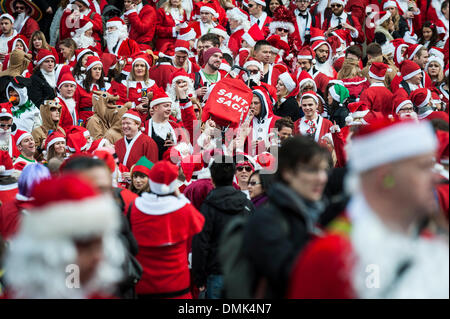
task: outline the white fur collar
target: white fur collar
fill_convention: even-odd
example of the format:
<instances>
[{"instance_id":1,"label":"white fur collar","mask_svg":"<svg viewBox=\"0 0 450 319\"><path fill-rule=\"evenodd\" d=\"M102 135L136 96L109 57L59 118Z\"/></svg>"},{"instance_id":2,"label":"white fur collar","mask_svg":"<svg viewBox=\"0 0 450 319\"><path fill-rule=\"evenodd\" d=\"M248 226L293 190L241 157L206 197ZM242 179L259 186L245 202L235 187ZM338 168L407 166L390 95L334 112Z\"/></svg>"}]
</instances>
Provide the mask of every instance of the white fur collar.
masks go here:
<instances>
[{"instance_id":1,"label":"white fur collar","mask_svg":"<svg viewBox=\"0 0 450 319\"><path fill-rule=\"evenodd\" d=\"M158 196L154 194L148 193L143 193L140 197L136 199L135 204L138 209L142 212L149 215L164 215L176 211L183 207L191 202L183 195L178 196L180 197L170 196Z\"/></svg>"}]
</instances>

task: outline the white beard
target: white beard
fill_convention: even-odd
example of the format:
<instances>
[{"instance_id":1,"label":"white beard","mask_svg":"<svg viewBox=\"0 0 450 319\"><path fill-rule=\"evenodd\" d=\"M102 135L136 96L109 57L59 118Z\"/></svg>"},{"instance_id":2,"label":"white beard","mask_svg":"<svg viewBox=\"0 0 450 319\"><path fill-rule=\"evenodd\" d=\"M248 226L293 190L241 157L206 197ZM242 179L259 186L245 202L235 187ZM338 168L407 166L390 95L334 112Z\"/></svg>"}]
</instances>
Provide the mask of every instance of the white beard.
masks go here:
<instances>
[{"instance_id":1,"label":"white beard","mask_svg":"<svg viewBox=\"0 0 450 319\"><path fill-rule=\"evenodd\" d=\"M332 65L330 60L327 60L324 64L317 62L315 65L316 69L321 72L328 76L329 77L333 78L334 76L332 70Z\"/></svg>"},{"instance_id":2,"label":"white beard","mask_svg":"<svg viewBox=\"0 0 450 319\"><path fill-rule=\"evenodd\" d=\"M106 32L104 38L107 44L108 52L112 54L115 54L114 48L119 41L120 39L120 33L116 31L112 31L114 32Z\"/></svg>"},{"instance_id":3,"label":"white beard","mask_svg":"<svg viewBox=\"0 0 450 319\"><path fill-rule=\"evenodd\" d=\"M9 145L11 133L11 129L3 130L5 129L0 128L0 150L7 151L9 150Z\"/></svg>"},{"instance_id":4,"label":"white beard","mask_svg":"<svg viewBox=\"0 0 450 319\"><path fill-rule=\"evenodd\" d=\"M95 41L93 37L87 37L87 36L83 34L78 36L73 38L73 39L76 43L78 48L83 48L83 49L87 48L91 46L94 47L95 45Z\"/></svg>"},{"instance_id":5,"label":"white beard","mask_svg":"<svg viewBox=\"0 0 450 319\"><path fill-rule=\"evenodd\" d=\"M260 84L261 76L260 74L253 74L249 76L251 77L248 77L247 73L245 73L242 75L242 80L243 78L244 82L247 82L249 80L253 80L255 83L259 85Z\"/></svg>"},{"instance_id":6,"label":"white beard","mask_svg":"<svg viewBox=\"0 0 450 319\"><path fill-rule=\"evenodd\" d=\"M19 32L23 26L24 21L26 17L25 13L23 12L24 13L20 13L15 20L14 25L14 29Z\"/></svg>"},{"instance_id":7,"label":"white beard","mask_svg":"<svg viewBox=\"0 0 450 319\"><path fill-rule=\"evenodd\" d=\"M50 72L46 72L45 70L41 69L41 71L44 77L48 83L52 88L55 88L56 86L56 78L55 73L54 71Z\"/></svg>"}]
</instances>

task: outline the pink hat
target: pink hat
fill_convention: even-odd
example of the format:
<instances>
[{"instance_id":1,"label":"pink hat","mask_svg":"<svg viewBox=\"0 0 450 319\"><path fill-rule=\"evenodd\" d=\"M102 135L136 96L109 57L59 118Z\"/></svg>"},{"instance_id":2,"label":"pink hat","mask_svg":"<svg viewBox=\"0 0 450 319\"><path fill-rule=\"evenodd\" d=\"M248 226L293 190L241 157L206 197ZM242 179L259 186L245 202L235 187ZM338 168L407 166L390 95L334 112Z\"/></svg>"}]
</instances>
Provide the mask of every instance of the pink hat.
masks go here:
<instances>
[{"instance_id":1,"label":"pink hat","mask_svg":"<svg viewBox=\"0 0 450 319\"><path fill-rule=\"evenodd\" d=\"M219 48L211 47L213 48L209 48L206 52L203 52L203 66L207 64L211 56L215 54L216 53L222 53L222 52Z\"/></svg>"}]
</instances>

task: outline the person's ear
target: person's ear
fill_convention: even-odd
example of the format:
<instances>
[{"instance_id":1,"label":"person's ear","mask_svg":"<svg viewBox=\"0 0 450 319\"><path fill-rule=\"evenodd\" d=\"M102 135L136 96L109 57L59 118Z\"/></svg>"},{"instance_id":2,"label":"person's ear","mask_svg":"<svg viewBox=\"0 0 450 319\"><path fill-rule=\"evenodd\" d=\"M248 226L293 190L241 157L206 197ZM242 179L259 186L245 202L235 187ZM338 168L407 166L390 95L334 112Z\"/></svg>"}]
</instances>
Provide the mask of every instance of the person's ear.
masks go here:
<instances>
[{"instance_id":1,"label":"person's ear","mask_svg":"<svg viewBox=\"0 0 450 319\"><path fill-rule=\"evenodd\" d=\"M292 180L294 179L294 175L292 171L290 169L286 169L281 172L281 175L284 181L285 181L289 184L291 184Z\"/></svg>"}]
</instances>

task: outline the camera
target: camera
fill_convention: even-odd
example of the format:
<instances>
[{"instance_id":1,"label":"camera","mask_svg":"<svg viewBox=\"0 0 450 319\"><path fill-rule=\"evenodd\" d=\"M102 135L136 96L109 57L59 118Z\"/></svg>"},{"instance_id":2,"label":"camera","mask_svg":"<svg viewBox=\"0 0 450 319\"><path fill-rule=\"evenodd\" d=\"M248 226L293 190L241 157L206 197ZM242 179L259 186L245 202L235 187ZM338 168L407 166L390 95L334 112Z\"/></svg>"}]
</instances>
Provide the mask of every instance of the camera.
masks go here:
<instances>
[{"instance_id":1,"label":"camera","mask_svg":"<svg viewBox=\"0 0 450 319\"><path fill-rule=\"evenodd\" d=\"M342 29L343 28L342 23L339 23L337 27L335 28L338 29Z\"/></svg>"}]
</instances>

